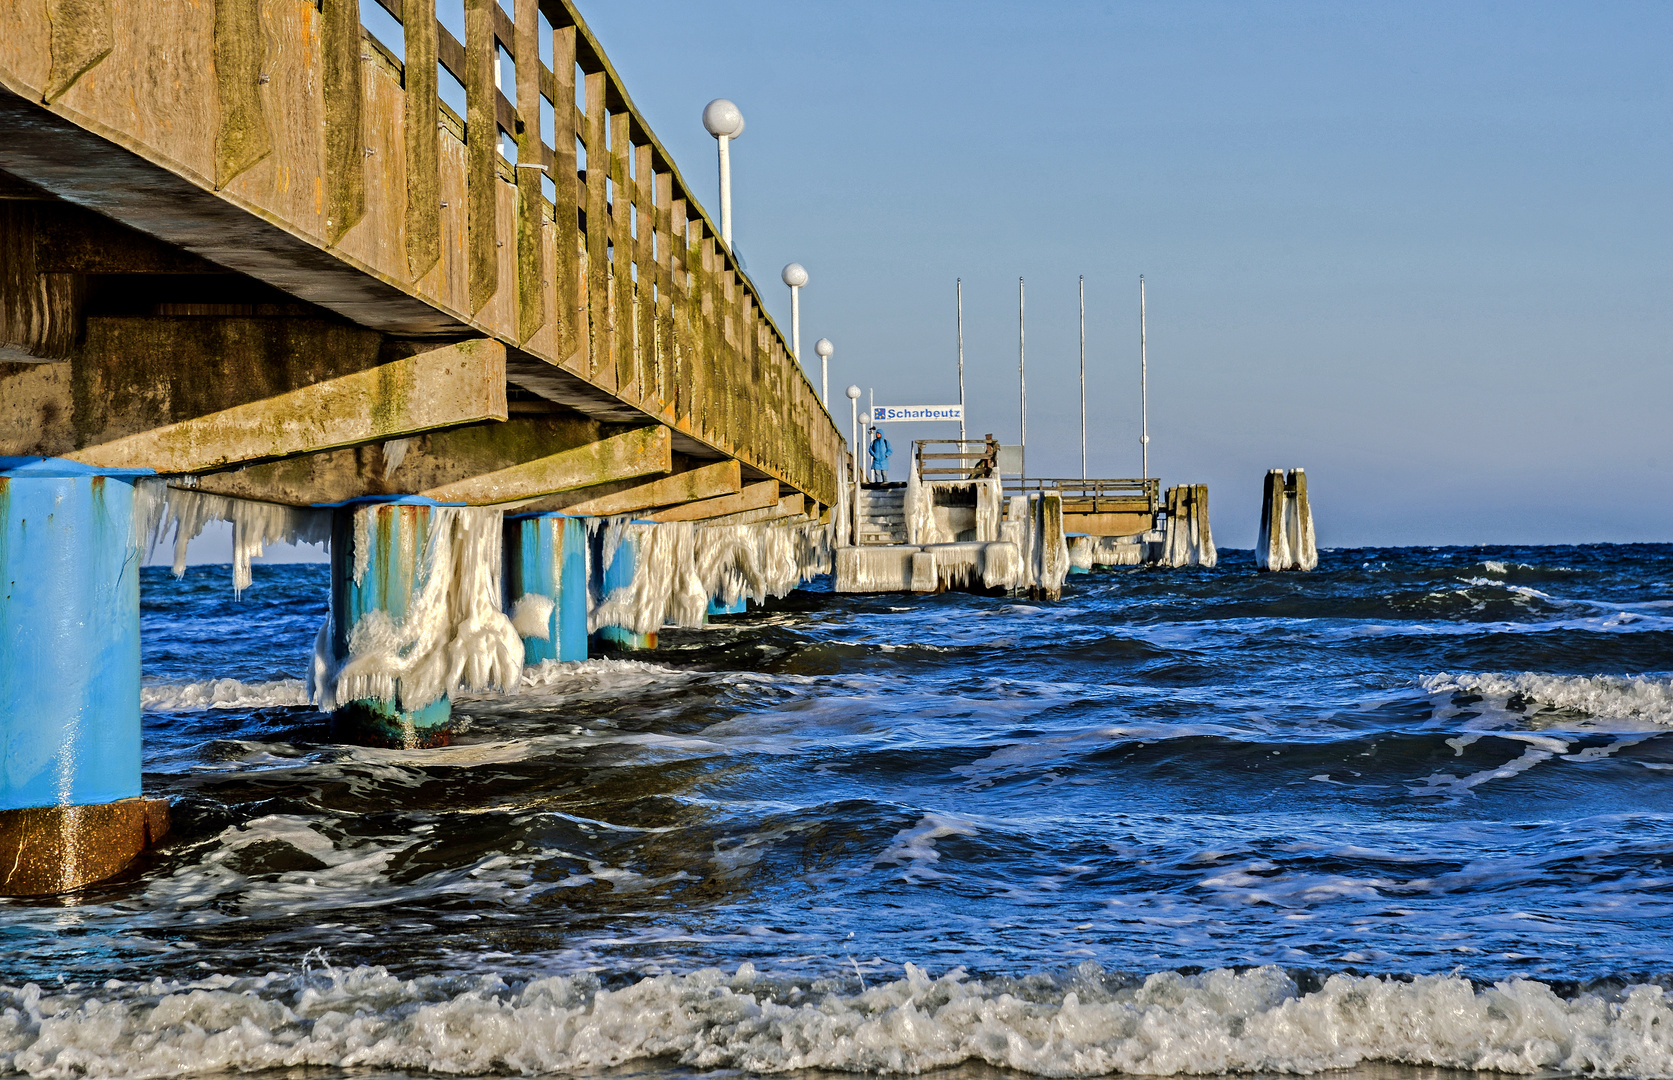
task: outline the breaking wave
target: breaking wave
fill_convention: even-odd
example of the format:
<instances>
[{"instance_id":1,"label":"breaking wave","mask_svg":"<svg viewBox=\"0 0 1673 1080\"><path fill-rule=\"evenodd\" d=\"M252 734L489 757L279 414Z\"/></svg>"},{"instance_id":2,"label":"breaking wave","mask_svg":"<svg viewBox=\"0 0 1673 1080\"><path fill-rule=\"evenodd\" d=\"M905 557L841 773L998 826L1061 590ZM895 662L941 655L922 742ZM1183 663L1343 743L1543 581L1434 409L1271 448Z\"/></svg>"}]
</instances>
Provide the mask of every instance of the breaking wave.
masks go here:
<instances>
[{"instance_id":1,"label":"breaking wave","mask_svg":"<svg viewBox=\"0 0 1673 1080\"><path fill-rule=\"evenodd\" d=\"M1543 983L1515 979L1483 987L1453 975L1402 980L1336 975L1306 994L1279 967L1152 975L1136 985L1087 962L1067 977L984 982L955 971L937 979L908 964L903 978L854 993L856 979L768 980L746 963L730 976L716 969L652 977L611 990L591 976L557 976L510 986L495 976L399 978L376 966L247 979L218 976L193 982L106 983L96 992L49 992L34 984L0 990L0 1070L50 1078L108 1074L156 1077L297 1066L421 1069L449 1074L530 1073L593 1069L651 1058L674 1059L687 1066L773 1072L807 1069L911 1073L976 1061L1053 1078L1127 1072L1163 1075L1245 1072L1310 1073L1378 1062L1522 1073L1557 1071L1650 1077L1673 1076L1673 1000L1656 985L1565 999Z\"/></svg>"},{"instance_id":2,"label":"breaking wave","mask_svg":"<svg viewBox=\"0 0 1673 1080\"><path fill-rule=\"evenodd\" d=\"M143 685L141 689L141 708L148 712L180 712L219 708L248 708L306 706L311 705L303 679L293 679L248 683L232 678L225 678L180 684L158 683Z\"/></svg>"},{"instance_id":3,"label":"breaking wave","mask_svg":"<svg viewBox=\"0 0 1673 1080\"><path fill-rule=\"evenodd\" d=\"M1526 672L1518 674L1475 673L1441 673L1421 680L1421 687L1432 693L1469 693L1508 701L1512 699L1601 718L1644 720L1673 726L1673 680L1643 676L1558 676Z\"/></svg>"}]
</instances>

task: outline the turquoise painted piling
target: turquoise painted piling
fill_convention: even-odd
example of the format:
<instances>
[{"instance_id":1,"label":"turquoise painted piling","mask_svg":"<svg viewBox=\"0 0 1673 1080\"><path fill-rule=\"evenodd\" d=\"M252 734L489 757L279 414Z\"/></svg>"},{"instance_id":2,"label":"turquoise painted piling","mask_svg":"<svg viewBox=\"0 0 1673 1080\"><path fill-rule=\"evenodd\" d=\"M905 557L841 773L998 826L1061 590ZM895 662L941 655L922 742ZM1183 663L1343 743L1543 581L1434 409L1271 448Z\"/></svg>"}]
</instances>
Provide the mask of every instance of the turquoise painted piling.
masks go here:
<instances>
[{"instance_id":1,"label":"turquoise painted piling","mask_svg":"<svg viewBox=\"0 0 1673 1080\"><path fill-rule=\"evenodd\" d=\"M94 806L139 797L141 750L139 579L140 556L134 523L134 480L151 470L101 470L63 459L0 457L0 811L44 807Z\"/></svg>"},{"instance_id":2,"label":"turquoise painted piling","mask_svg":"<svg viewBox=\"0 0 1673 1080\"><path fill-rule=\"evenodd\" d=\"M729 605L718 597L710 600L706 614L710 616L731 615L742 614L747 611L748 599L741 596L733 603Z\"/></svg>"},{"instance_id":3,"label":"turquoise painted piling","mask_svg":"<svg viewBox=\"0 0 1673 1080\"><path fill-rule=\"evenodd\" d=\"M602 601L620 588L631 587L639 566L641 537L631 531L622 536L612 555L603 551L604 528L595 531L593 567L599 586L594 595ZM592 645L599 652L653 650L658 647L657 632L641 634L619 626L603 626L592 634ZM602 565L608 554L608 565Z\"/></svg>"},{"instance_id":4,"label":"turquoise painted piling","mask_svg":"<svg viewBox=\"0 0 1673 1080\"><path fill-rule=\"evenodd\" d=\"M418 495L358 500L334 507L331 552L331 603L333 666L339 666L349 657L349 638L356 624L371 611L384 611L399 625L429 580L426 551L439 504ZM452 739L451 702L446 695L417 709L403 710L396 701L373 698L357 699L332 712L332 728L338 738L359 744L413 748L447 745ZM357 579L356 566L364 567Z\"/></svg>"},{"instance_id":5,"label":"turquoise painted piling","mask_svg":"<svg viewBox=\"0 0 1673 1080\"><path fill-rule=\"evenodd\" d=\"M534 665L546 660L586 660L588 653L587 610L587 535L583 518L554 513L513 516L506 521L506 597L514 604L528 594L539 594L553 601L546 638L524 637L525 664Z\"/></svg>"}]
</instances>

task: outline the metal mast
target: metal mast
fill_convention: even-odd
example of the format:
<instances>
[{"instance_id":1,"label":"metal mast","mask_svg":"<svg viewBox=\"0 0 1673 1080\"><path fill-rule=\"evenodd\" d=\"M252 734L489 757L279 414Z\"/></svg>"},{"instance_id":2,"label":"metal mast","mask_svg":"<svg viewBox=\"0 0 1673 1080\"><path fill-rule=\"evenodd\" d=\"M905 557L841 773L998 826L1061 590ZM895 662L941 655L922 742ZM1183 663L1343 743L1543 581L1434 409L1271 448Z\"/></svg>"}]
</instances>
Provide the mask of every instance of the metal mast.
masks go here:
<instances>
[{"instance_id":1,"label":"metal mast","mask_svg":"<svg viewBox=\"0 0 1673 1080\"><path fill-rule=\"evenodd\" d=\"M960 438L961 444L966 438L966 424L964 416L965 398L964 371L964 356L962 330L962 279L957 280L957 330L958 352L959 398L961 410L960 421ZM959 452L963 452L962 445Z\"/></svg>"},{"instance_id":2,"label":"metal mast","mask_svg":"<svg viewBox=\"0 0 1673 1080\"><path fill-rule=\"evenodd\" d=\"M1150 439L1148 433L1147 370L1145 296L1144 277L1139 278L1141 298L1141 445L1143 472L1143 478L1149 479L1148 460L1148 446Z\"/></svg>"}]
</instances>

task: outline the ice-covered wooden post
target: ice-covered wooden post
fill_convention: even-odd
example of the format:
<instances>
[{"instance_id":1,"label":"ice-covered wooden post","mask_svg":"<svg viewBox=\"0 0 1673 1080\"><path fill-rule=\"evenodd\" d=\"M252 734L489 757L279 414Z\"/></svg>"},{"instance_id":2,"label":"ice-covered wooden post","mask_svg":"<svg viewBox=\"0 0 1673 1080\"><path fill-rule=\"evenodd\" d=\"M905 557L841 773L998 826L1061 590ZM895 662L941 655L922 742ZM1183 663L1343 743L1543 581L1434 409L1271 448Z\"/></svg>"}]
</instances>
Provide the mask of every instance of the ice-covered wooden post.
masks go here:
<instances>
[{"instance_id":1,"label":"ice-covered wooden post","mask_svg":"<svg viewBox=\"0 0 1673 1080\"><path fill-rule=\"evenodd\" d=\"M1032 562L1032 582L1029 590L1030 598L1036 600L1058 600L1069 569L1069 554L1063 527L1062 501L1060 493L1051 491L1029 497L1033 540L1029 555Z\"/></svg>"},{"instance_id":2,"label":"ice-covered wooden post","mask_svg":"<svg viewBox=\"0 0 1673 1080\"><path fill-rule=\"evenodd\" d=\"M1287 475L1280 468L1269 471L1264 481L1262 515L1255 553L1257 568L1262 571L1313 570L1318 562L1315 535L1304 469L1296 468Z\"/></svg>"},{"instance_id":3,"label":"ice-covered wooden post","mask_svg":"<svg viewBox=\"0 0 1673 1080\"><path fill-rule=\"evenodd\" d=\"M1208 515L1208 489L1206 485L1181 485L1167 490L1165 503L1167 512L1162 562L1169 567L1199 566L1212 567L1217 564L1217 550L1214 543Z\"/></svg>"},{"instance_id":4,"label":"ice-covered wooden post","mask_svg":"<svg viewBox=\"0 0 1673 1080\"><path fill-rule=\"evenodd\" d=\"M546 660L573 661L588 658L587 606L587 538L584 518L557 513L542 513L508 518L506 524L506 562L507 598L512 603L512 621L524 643L524 662L532 666Z\"/></svg>"},{"instance_id":5,"label":"ice-covered wooden post","mask_svg":"<svg viewBox=\"0 0 1673 1080\"><path fill-rule=\"evenodd\" d=\"M139 551L134 512L136 475L150 470L109 470L51 458L0 458L0 895L39 895L67 891L114 875L169 828L167 802L141 798Z\"/></svg>"}]
</instances>

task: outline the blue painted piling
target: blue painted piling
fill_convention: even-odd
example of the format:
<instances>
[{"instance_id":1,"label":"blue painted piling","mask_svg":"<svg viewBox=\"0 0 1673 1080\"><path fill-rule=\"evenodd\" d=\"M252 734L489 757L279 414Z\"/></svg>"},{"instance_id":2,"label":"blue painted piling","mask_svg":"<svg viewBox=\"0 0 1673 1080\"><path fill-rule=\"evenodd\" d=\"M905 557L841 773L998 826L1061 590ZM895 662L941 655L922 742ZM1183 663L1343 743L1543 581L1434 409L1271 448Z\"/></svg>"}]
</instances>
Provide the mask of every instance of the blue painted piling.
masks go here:
<instances>
[{"instance_id":1,"label":"blue painted piling","mask_svg":"<svg viewBox=\"0 0 1673 1080\"><path fill-rule=\"evenodd\" d=\"M513 516L506 521L506 598L514 605L527 594L539 594L554 601L545 638L524 637L525 663L532 665L547 660L586 660L588 653L587 609L587 534L583 518L554 513Z\"/></svg>"},{"instance_id":2,"label":"blue painted piling","mask_svg":"<svg viewBox=\"0 0 1673 1080\"><path fill-rule=\"evenodd\" d=\"M134 477L150 470L103 470L60 459L0 458L0 809L103 804L139 796L141 747L139 600L139 554L134 525Z\"/></svg>"},{"instance_id":3,"label":"blue painted piling","mask_svg":"<svg viewBox=\"0 0 1673 1080\"><path fill-rule=\"evenodd\" d=\"M597 530L592 570L600 584L594 594L600 599L606 598L619 589L631 586L639 567L641 538L633 532L622 536L613 554L603 551L603 535L606 530ZM592 645L597 652L653 650L658 647L657 632L641 634L619 626L603 626L592 634Z\"/></svg>"},{"instance_id":4,"label":"blue painted piling","mask_svg":"<svg viewBox=\"0 0 1673 1080\"><path fill-rule=\"evenodd\" d=\"M419 495L357 500L334 507L331 552L331 643L334 667L342 664L349 656L349 638L356 624L371 611L384 611L400 625L428 582L426 551L439 504ZM367 698L354 700L331 714L335 736L357 744L414 748L445 745L452 741L451 703L446 694L417 709L401 709L398 701ZM364 518L364 528L357 528L358 518ZM364 569L357 579L357 565Z\"/></svg>"},{"instance_id":5,"label":"blue painted piling","mask_svg":"<svg viewBox=\"0 0 1673 1080\"><path fill-rule=\"evenodd\" d=\"M99 469L60 459L0 457L0 895L47 895L67 892L115 875L169 830L168 803L141 797L139 547L135 523L135 478L151 471Z\"/></svg>"},{"instance_id":6,"label":"blue painted piling","mask_svg":"<svg viewBox=\"0 0 1673 1080\"><path fill-rule=\"evenodd\" d=\"M710 600L706 614L712 616L744 614L747 610L748 602L746 597L740 596L733 604L727 604L718 597Z\"/></svg>"}]
</instances>

